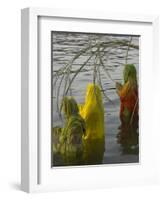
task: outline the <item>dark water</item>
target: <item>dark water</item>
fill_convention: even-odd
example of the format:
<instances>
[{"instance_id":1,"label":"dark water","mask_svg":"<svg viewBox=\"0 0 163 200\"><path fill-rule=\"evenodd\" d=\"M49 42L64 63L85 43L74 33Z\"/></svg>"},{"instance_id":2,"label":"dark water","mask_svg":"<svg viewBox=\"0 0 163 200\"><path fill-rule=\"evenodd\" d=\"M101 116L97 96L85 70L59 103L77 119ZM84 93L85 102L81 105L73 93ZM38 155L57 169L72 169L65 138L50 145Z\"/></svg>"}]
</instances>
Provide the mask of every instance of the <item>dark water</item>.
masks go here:
<instances>
[{"instance_id":1,"label":"dark water","mask_svg":"<svg viewBox=\"0 0 163 200\"><path fill-rule=\"evenodd\" d=\"M104 97L105 119L105 150L102 163L108 164L111 163L131 163L138 162L139 157L138 152L134 150L136 145L138 142L137 138L132 137L128 139L130 141L119 142L117 138L119 131L120 122L119 115L120 104L118 96L115 89L115 81L123 83L122 76L123 78L123 70L125 62L127 47L125 46L120 46L115 48L109 47L104 50L103 60L113 80L109 79L104 71L101 71L101 78L105 92L111 100L110 102ZM75 33L53 32L52 37L52 58L53 70L54 76L56 71L65 65L82 49L91 45L95 44L99 42L106 42L119 40L123 41L130 40L131 36L104 35L100 34L89 34ZM93 73L94 59L91 59L84 68L84 69L75 79L72 85L71 90L73 96L74 96L78 103L83 103L87 84L93 81ZM59 117L57 112L56 99L56 89L58 86L53 87L53 109L52 113L53 117L53 127L58 126L58 125L63 126L62 122ZM139 59L139 51L131 47L128 52L128 63L135 64L138 73ZM77 70L90 55L92 51L88 51L79 57L73 64L72 71ZM132 44L139 45L139 36L132 36ZM130 147L129 149L125 148L128 143ZM61 86L61 94L63 90L63 86ZM62 97L60 94L60 101Z\"/></svg>"}]
</instances>

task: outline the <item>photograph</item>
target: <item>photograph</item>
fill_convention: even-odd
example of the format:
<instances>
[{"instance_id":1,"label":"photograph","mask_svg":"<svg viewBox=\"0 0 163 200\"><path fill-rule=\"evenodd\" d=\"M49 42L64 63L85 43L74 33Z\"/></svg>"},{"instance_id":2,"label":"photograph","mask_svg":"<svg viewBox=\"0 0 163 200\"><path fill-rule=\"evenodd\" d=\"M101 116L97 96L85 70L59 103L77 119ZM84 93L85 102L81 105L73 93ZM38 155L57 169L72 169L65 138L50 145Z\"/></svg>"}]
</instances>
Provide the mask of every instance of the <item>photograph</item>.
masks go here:
<instances>
[{"instance_id":1,"label":"photograph","mask_svg":"<svg viewBox=\"0 0 163 200\"><path fill-rule=\"evenodd\" d=\"M90 165L122 164L139 163L139 92L140 48L140 35L110 34L112 33L95 33L77 32L51 31L51 123L51 167L81 166Z\"/></svg>"}]
</instances>

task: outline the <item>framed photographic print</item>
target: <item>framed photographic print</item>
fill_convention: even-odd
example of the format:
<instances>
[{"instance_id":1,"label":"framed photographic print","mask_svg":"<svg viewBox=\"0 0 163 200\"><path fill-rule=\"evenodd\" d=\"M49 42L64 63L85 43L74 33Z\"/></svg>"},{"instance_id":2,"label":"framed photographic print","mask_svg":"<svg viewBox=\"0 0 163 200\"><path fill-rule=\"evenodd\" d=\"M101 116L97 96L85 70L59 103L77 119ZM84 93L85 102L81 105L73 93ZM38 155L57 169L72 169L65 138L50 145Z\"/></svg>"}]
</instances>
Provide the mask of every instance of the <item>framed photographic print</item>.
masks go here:
<instances>
[{"instance_id":1,"label":"framed photographic print","mask_svg":"<svg viewBox=\"0 0 163 200\"><path fill-rule=\"evenodd\" d=\"M100 12L100 13L58 10L39 8L27 8L22 10L22 148L21 152L22 166L22 190L29 192L44 191L49 190L54 191L61 190L95 188L130 185L152 184L158 182L158 140L158 132L157 123L154 117L155 110L151 105L156 101L157 91L156 87L158 67L158 16L145 16L123 15ZM152 90L155 95L150 95Z\"/></svg>"}]
</instances>

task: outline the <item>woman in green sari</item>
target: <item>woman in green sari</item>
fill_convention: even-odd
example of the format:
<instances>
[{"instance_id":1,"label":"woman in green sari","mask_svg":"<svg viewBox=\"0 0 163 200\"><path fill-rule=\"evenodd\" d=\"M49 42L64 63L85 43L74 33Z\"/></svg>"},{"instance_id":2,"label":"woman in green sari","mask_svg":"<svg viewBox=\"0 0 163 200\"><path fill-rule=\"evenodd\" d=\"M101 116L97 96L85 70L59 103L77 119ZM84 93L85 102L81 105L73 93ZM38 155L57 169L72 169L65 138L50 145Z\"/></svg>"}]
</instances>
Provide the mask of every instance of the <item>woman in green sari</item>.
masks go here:
<instances>
[{"instance_id":1,"label":"woman in green sari","mask_svg":"<svg viewBox=\"0 0 163 200\"><path fill-rule=\"evenodd\" d=\"M53 132L54 138L58 138L58 143L53 145L53 150L54 152L58 152L61 156L63 160L64 165L77 165L82 164L83 147L82 138L85 133L85 122L81 116L80 117L78 106L74 98L70 97L64 97L61 108L63 111L65 118L65 126L62 128L56 127Z\"/></svg>"}]
</instances>

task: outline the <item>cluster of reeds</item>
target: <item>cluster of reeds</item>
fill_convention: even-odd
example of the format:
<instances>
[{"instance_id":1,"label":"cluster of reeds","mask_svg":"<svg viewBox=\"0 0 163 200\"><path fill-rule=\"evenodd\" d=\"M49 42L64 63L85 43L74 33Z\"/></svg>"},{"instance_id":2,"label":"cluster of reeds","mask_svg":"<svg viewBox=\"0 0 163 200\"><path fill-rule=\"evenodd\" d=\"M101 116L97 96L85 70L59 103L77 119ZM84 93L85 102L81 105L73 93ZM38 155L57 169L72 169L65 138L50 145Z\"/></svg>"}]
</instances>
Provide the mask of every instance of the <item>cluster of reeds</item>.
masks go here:
<instances>
[{"instance_id":1,"label":"cluster of reeds","mask_svg":"<svg viewBox=\"0 0 163 200\"><path fill-rule=\"evenodd\" d=\"M127 62L128 54L130 48L138 49L140 48L136 45L132 44L132 38L131 36L130 40L117 40L105 42L101 42L99 41L94 44L90 44L86 47L82 49L78 52L76 54L66 65L57 70L53 71L53 86L56 96L56 98L57 110L60 115L60 104L59 102L60 96L62 100L66 95L72 96L72 92L71 87L73 82L80 73L80 72L84 72L86 70L85 68L89 61L92 60L94 61L94 64L91 69L92 71L92 82L99 85L104 97L105 98L109 101L111 100L110 99L107 95L103 87L103 82L101 78L101 73L105 73L108 79L109 79L114 82L115 82L112 78L110 73L111 67L105 65L104 60L104 59L107 54L107 60L109 57L109 52L113 50L114 49L120 48L122 47L126 49L126 55L124 59L124 64L128 63ZM74 70L72 69L75 61L83 55L84 54L88 54L87 58L78 68ZM63 88L62 93L61 92L61 88Z\"/></svg>"}]
</instances>

